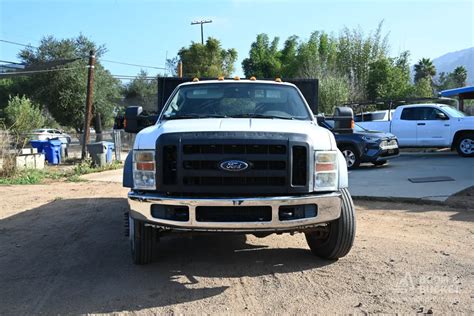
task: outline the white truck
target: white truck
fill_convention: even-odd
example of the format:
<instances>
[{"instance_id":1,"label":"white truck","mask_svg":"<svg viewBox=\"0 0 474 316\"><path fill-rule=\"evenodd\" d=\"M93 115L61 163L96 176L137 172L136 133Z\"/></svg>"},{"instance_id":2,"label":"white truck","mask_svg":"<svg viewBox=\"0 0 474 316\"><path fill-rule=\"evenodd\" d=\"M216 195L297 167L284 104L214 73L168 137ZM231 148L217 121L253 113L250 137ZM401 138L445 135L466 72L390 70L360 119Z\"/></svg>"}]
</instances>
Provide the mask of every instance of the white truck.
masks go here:
<instances>
[{"instance_id":1,"label":"white truck","mask_svg":"<svg viewBox=\"0 0 474 316\"><path fill-rule=\"evenodd\" d=\"M400 147L429 147L442 148L449 147L457 150L458 154L465 157L474 157L474 117L465 115L465 114L445 104L414 104L400 106L396 108L391 120L381 121L358 122L359 125L367 129L393 133L398 139Z\"/></svg>"},{"instance_id":2,"label":"white truck","mask_svg":"<svg viewBox=\"0 0 474 316\"><path fill-rule=\"evenodd\" d=\"M179 84L169 98L155 124L142 130L141 107L128 108L125 117L125 131L137 133L133 149L125 164L123 185L130 188L128 199L130 208L127 217L133 262L143 264L152 261L158 239L165 233L177 232L250 233L260 237L272 234L304 232L312 253L323 258L336 259L345 256L351 249L355 235L355 220L354 207L348 189L348 175L345 159L338 149L334 136L330 131L319 126L302 94L295 85L278 81L246 80L211 80Z\"/></svg>"}]
</instances>

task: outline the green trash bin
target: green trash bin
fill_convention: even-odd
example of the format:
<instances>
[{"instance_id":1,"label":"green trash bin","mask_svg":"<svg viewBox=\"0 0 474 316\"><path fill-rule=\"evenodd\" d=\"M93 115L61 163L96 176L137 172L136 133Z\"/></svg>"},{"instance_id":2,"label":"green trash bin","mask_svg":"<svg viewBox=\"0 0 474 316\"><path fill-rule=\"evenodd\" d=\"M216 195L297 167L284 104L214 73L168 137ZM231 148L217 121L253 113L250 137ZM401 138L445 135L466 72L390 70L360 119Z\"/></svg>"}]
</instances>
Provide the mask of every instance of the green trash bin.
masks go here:
<instances>
[{"instance_id":1,"label":"green trash bin","mask_svg":"<svg viewBox=\"0 0 474 316\"><path fill-rule=\"evenodd\" d=\"M93 143L87 144L87 149L91 157L92 161L92 163L97 167L102 167L106 165L107 164L106 157L108 149L108 145L104 142L95 142L97 143Z\"/></svg>"}]
</instances>

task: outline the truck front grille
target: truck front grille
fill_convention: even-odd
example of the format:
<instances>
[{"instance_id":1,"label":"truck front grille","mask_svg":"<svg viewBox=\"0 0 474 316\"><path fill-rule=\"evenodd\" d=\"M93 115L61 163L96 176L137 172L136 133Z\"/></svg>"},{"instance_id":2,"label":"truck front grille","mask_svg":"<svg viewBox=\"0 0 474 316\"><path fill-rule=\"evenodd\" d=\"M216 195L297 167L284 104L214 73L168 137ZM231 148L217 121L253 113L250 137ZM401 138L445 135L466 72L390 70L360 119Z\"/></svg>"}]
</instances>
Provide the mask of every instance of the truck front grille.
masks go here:
<instances>
[{"instance_id":1,"label":"truck front grille","mask_svg":"<svg viewBox=\"0 0 474 316\"><path fill-rule=\"evenodd\" d=\"M309 164L308 145L303 142L292 143L288 138L287 134L267 135L259 132L256 140L251 137L234 137L240 133L235 133L229 136L216 137L217 132L199 138L203 133L163 134L157 142L158 160L156 165L161 166L161 172L157 173L157 189L172 194L185 194L230 195L254 195L299 193L306 193L309 186L308 172ZM249 168L239 171L231 171L223 169L221 164L231 160L238 160L247 163Z\"/></svg>"}]
</instances>

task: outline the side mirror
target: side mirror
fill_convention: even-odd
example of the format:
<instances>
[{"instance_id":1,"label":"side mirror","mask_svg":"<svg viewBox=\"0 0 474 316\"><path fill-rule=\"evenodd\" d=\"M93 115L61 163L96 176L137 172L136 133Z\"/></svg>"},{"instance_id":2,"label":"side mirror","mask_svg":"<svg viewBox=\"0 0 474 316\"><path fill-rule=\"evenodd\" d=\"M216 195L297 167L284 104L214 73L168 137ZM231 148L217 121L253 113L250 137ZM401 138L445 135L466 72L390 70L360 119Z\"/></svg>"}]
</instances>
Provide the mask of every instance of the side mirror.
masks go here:
<instances>
[{"instance_id":1,"label":"side mirror","mask_svg":"<svg viewBox=\"0 0 474 316\"><path fill-rule=\"evenodd\" d=\"M125 131L129 133L138 133L144 127L140 128L139 119L139 115L143 113L143 108L140 106L131 106L125 109L124 121L123 123Z\"/></svg>"},{"instance_id":2,"label":"side mirror","mask_svg":"<svg viewBox=\"0 0 474 316\"><path fill-rule=\"evenodd\" d=\"M441 120L446 120L450 119L446 116L446 114L441 112L437 112L436 115L436 119Z\"/></svg>"},{"instance_id":3,"label":"side mirror","mask_svg":"<svg viewBox=\"0 0 474 316\"><path fill-rule=\"evenodd\" d=\"M334 114L334 130L338 131L339 132L351 133L353 132L354 124L354 116L352 108L346 107L336 107Z\"/></svg>"}]
</instances>

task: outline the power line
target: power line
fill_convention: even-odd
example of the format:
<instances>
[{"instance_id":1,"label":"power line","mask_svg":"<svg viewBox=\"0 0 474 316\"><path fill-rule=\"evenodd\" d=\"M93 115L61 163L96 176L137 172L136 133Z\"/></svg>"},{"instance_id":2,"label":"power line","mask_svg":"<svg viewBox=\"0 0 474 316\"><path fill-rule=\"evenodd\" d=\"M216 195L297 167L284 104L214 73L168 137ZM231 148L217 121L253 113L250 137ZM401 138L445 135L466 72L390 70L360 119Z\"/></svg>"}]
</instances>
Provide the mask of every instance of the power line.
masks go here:
<instances>
[{"instance_id":1,"label":"power line","mask_svg":"<svg viewBox=\"0 0 474 316\"><path fill-rule=\"evenodd\" d=\"M108 60L104 59L100 59L100 61L111 63L126 65L131 66L147 68L150 68L163 70L167 70L167 68L154 66L150 66L137 64L123 62L117 61Z\"/></svg>"},{"instance_id":2,"label":"power line","mask_svg":"<svg viewBox=\"0 0 474 316\"><path fill-rule=\"evenodd\" d=\"M25 71L21 71L17 72L17 71L12 72L0 73L0 77L6 77L20 75L36 74L41 73L45 73L58 71L62 71L80 69L85 69L88 67L72 67L70 68L63 68L53 69L41 70Z\"/></svg>"},{"instance_id":3,"label":"power line","mask_svg":"<svg viewBox=\"0 0 474 316\"><path fill-rule=\"evenodd\" d=\"M0 42L8 43L9 44L21 46L25 47L38 48L38 47L30 45L31 44L24 44L16 42L0 39Z\"/></svg>"},{"instance_id":4,"label":"power line","mask_svg":"<svg viewBox=\"0 0 474 316\"><path fill-rule=\"evenodd\" d=\"M23 63L13 62L12 61L0 60L0 62L5 63L15 64L20 65L25 65Z\"/></svg>"}]
</instances>

